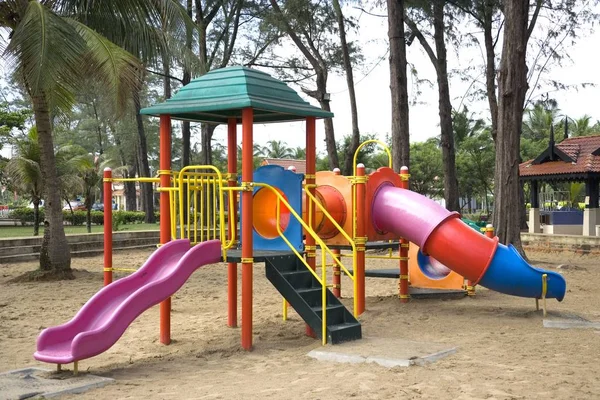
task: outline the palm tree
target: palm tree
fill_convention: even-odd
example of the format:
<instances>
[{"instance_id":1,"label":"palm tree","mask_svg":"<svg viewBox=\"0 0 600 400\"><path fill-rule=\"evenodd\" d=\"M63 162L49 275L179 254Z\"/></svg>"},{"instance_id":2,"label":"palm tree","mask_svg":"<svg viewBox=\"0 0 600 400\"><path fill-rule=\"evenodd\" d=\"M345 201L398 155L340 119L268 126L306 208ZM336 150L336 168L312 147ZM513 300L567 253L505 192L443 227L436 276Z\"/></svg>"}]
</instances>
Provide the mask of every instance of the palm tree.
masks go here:
<instances>
[{"instance_id":1,"label":"palm tree","mask_svg":"<svg viewBox=\"0 0 600 400\"><path fill-rule=\"evenodd\" d=\"M535 103L534 108L525 110L524 120L522 126L522 136L527 139L538 140L545 140L549 137L551 128L557 120L559 113L558 108L554 107L547 108L545 103Z\"/></svg>"},{"instance_id":2,"label":"palm tree","mask_svg":"<svg viewBox=\"0 0 600 400\"><path fill-rule=\"evenodd\" d=\"M292 158L293 154L292 150L287 146L285 142L277 140L269 140L265 149L265 153L268 158L280 158L278 159L287 158Z\"/></svg>"},{"instance_id":3,"label":"palm tree","mask_svg":"<svg viewBox=\"0 0 600 400\"><path fill-rule=\"evenodd\" d=\"M591 124L591 116L585 115L577 119L573 120L573 124L571 127L572 136L586 136L591 134L598 133Z\"/></svg>"},{"instance_id":4,"label":"palm tree","mask_svg":"<svg viewBox=\"0 0 600 400\"><path fill-rule=\"evenodd\" d=\"M34 126L23 139L16 141L16 151L17 155L10 160L6 166L6 172L12 184L18 192L29 197L34 207L34 229L33 236L39 235L39 208L42 197L42 190L43 184L41 163L40 162L40 149L38 143L38 135L37 130Z\"/></svg>"},{"instance_id":5,"label":"palm tree","mask_svg":"<svg viewBox=\"0 0 600 400\"><path fill-rule=\"evenodd\" d=\"M299 146L291 150L291 154L293 159L300 160L305 160L306 158L306 149L302 147Z\"/></svg>"},{"instance_id":6,"label":"palm tree","mask_svg":"<svg viewBox=\"0 0 600 400\"><path fill-rule=\"evenodd\" d=\"M453 130L454 130L455 147L458 148L465 139L470 137L474 137L483 132L486 127L485 121L482 119L475 119L473 113L469 113L468 109L465 105L461 111L453 110L452 113Z\"/></svg>"},{"instance_id":7,"label":"palm tree","mask_svg":"<svg viewBox=\"0 0 600 400\"><path fill-rule=\"evenodd\" d=\"M157 22L157 15L167 15L169 20L176 15L186 15L176 0L106 0L93 2L76 0L42 1L11 1L0 2L0 26L9 32L9 42L3 55L13 70L15 79L21 83L32 102L40 152L41 169L46 202L46 228L40 254L40 271L56 276L73 277L70 268L71 258L63 226L60 193L52 135L52 119L56 115L70 110L77 92L81 91L90 79L100 81L106 94L118 100L119 109L123 109L127 99L139 86L141 66L137 58L116 45L115 42L135 49L153 51L153 28Z\"/></svg>"}]
</instances>

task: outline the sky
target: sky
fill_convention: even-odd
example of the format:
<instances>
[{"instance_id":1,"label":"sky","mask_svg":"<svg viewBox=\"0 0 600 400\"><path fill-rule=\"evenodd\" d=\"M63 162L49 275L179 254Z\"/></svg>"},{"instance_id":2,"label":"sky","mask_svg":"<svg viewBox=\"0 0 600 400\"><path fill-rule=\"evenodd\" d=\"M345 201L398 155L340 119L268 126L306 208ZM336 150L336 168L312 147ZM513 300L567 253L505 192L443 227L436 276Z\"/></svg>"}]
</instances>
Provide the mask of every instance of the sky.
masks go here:
<instances>
[{"instance_id":1,"label":"sky","mask_svg":"<svg viewBox=\"0 0 600 400\"><path fill-rule=\"evenodd\" d=\"M350 33L350 39L360 43L365 60L364 65L356 69L354 75L361 134L375 134L382 140L390 133L391 121L391 108L389 82L389 65L387 51L387 19L368 15L352 8L347 8L345 12L359 18L360 29L358 33ZM596 32L579 39L574 46L565 48L572 60L561 67L555 66L547 73L546 77L572 85L592 83L598 86L549 93L550 97L555 98L563 114L576 118L588 113L594 122L600 118L600 108L598 102L600 91L600 76L595 58L600 40L600 32ZM417 97L414 80L409 76L409 98L417 103L410 107L410 122L411 142L418 142L439 135L439 120L437 104L437 86L420 85L420 93ZM333 120L337 141L351 132L350 106L345 77L329 74L328 89L331 94L331 106L335 116ZM303 123L257 124L254 128L254 142L264 145L270 140L282 140L290 147L305 147L305 127ZM452 47L448 49L449 71L458 70L471 65L483 65L482 51L479 47L461 47L459 55ZM416 39L408 49L408 59L418 72L418 77L435 83L435 70ZM464 81L455 76L450 80L450 90L453 107L458 108L471 85L471 81ZM473 103L463 103L480 117L489 120L486 99ZM323 121L317 121L317 147L321 155L325 153ZM223 126L216 130L214 140L226 145L226 131ZM5 147L2 152L4 156L10 156L10 150ZM479 80L485 79L481 74L472 78ZM315 101L301 94L307 100L317 106ZM537 91L537 97L546 91ZM192 139L199 140L199 134ZM237 137L241 142L241 133Z\"/></svg>"},{"instance_id":2,"label":"sky","mask_svg":"<svg viewBox=\"0 0 600 400\"><path fill-rule=\"evenodd\" d=\"M368 15L353 9L346 9L360 19L360 30L358 39L354 34L353 40L359 39L366 60L365 65L354 73L360 134L376 134L382 141L391 130L391 108L389 82L389 63L387 53L387 19ZM597 84L584 89L553 92L552 88L535 92L535 97L550 91L549 96L556 99L562 113L576 119L588 113L594 122L600 118L600 108L598 102L600 91L600 75L594 58L600 42L600 31L577 40L575 46L565 46L572 60L561 67L554 66L545 77L571 85L586 83ZM409 98L418 104L410 106L410 124L411 142L418 142L439 135L439 124L437 86L420 85L421 94L417 97L414 83L409 75ZM331 94L331 106L334 113L334 127L337 140L351 132L350 104L345 77L330 75L327 88ZM292 147L305 146L305 125L297 122L286 124L254 125L254 141L263 145L270 140L282 140ZM475 47L461 48L459 55L453 48L448 48L449 70L459 69L469 65L483 65L482 49ZM408 60L417 68L419 79L427 79L435 83L435 70L416 39L408 49ZM472 83L455 77L450 80L450 90L453 107L457 109ZM481 118L489 120L487 99L476 103L464 103ZM323 121L317 121L317 146L322 155L325 151ZM215 134L215 139L226 145L226 131L220 128ZM305 99L318 106L315 101L302 94ZM474 78L481 80L485 79L483 75Z\"/></svg>"}]
</instances>

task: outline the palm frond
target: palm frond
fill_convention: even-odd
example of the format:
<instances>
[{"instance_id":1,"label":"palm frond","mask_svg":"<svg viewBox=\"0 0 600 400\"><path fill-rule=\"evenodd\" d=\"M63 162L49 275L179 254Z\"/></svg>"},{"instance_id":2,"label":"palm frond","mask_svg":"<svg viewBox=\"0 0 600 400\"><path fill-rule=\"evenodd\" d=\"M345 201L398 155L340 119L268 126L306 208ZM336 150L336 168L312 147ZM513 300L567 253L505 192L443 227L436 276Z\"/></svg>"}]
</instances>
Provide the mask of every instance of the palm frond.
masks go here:
<instances>
[{"instance_id":1,"label":"palm frond","mask_svg":"<svg viewBox=\"0 0 600 400\"><path fill-rule=\"evenodd\" d=\"M11 181L16 187L20 188L20 192L24 194L28 194L37 196L41 196L42 188L42 176L39 162L25 158L25 157L18 156L12 158L6 165L5 170Z\"/></svg>"},{"instance_id":2,"label":"palm frond","mask_svg":"<svg viewBox=\"0 0 600 400\"><path fill-rule=\"evenodd\" d=\"M146 63L150 63L158 61L162 55L169 50L164 32L177 36L182 36L188 30L195 32L198 28L187 14L186 9L176 0L101 0L56 0L55 6L59 14L78 20L101 34L109 40L139 57ZM137 33L133 36L131 32Z\"/></svg>"},{"instance_id":3,"label":"palm frond","mask_svg":"<svg viewBox=\"0 0 600 400\"><path fill-rule=\"evenodd\" d=\"M11 66L23 80L32 95L45 94L53 107L68 109L73 103L73 93L80 82L81 72L80 67L86 48L85 42L72 26L37 1L30 1L22 20L16 28L8 46L3 54Z\"/></svg>"},{"instance_id":4,"label":"palm frond","mask_svg":"<svg viewBox=\"0 0 600 400\"><path fill-rule=\"evenodd\" d=\"M107 91L109 96L115 99L118 106L118 110L125 110L127 99L131 98L132 94L137 92L141 81L141 65L138 59L130 53L116 45L94 30L83 24L74 20L69 20L72 25L85 41L87 45L85 75L94 77L102 83Z\"/></svg>"}]
</instances>

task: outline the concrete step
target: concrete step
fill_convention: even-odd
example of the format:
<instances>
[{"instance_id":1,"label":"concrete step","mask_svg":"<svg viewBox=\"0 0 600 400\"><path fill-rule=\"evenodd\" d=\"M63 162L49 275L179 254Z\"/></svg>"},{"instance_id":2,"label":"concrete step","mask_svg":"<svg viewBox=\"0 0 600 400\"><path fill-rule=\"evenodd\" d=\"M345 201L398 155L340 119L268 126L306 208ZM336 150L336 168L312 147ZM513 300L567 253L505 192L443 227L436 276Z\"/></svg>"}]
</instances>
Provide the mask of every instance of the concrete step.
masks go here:
<instances>
[{"instance_id":1,"label":"concrete step","mask_svg":"<svg viewBox=\"0 0 600 400\"><path fill-rule=\"evenodd\" d=\"M159 239L150 237L146 238L124 238L115 238L118 240L113 240L113 248L124 247L129 247L141 245L143 246L148 245L154 245L159 242ZM3 256L22 255L33 254L38 255L40 251L41 243L33 245L16 246L1 248L0 253ZM90 249L102 250L105 242L99 241L93 241L91 242L79 242L69 243L69 245L71 252Z\"/></svg>"},{"instance_id":2,"label":"concrete step","mask_svg":"<svg viewBox=\"0 0 600 400\"><path fill-rule=\"evenodd\" d=\"M41 245L42 235L40 232L40 236L34 237L26 237L16 238L0 239L0 249L9 247ZM154 238L158 242L160 236L159 231L128 231L124 232L113 232L113 242L126 239L135 238ZM104 241L104 237L103 233L93 233L89 234L67 235L67 240L69 243L90 242L98 242L102 243Z\"/></svg>"},{"instance_id":3,"label":"concrete step","mask_svg":"<svg viewBox=\"0 0 600 400\"><path fill-rule=\"evenodd\" d=\"M38 253L24 254L8 255L4 255L0 256L0 264L16 263L21 262L34 261L39 259L39 251ZM90 249L88 250L71 251L71 256L79 258L82 257L92 257L100 255L104 253L103 249ZM156 243L151 244L146 244L113 248L113 252L130 251L135 250L156 248Z\"/></svg>"}]
</instances>

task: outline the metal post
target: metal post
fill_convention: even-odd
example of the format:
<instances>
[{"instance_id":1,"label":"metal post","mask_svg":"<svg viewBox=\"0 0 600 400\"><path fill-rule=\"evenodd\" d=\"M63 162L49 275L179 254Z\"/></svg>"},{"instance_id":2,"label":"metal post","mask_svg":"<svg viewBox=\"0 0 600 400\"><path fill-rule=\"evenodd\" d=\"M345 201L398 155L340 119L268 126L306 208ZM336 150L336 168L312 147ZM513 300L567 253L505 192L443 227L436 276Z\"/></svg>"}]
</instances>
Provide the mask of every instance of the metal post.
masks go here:
<instances>
[{"instance_id":1,"label":"metal post","mask_svg":"<svg viewBox=\"0 0 600 400\"><path fill-rule=\"evenodd\" d=\"M356 268L354 272L358 292L354 294L357 298L357 307L356 314L359 315L365 311L365 253L367 240L366 235L365 213L366 207L366 182L365 167L363 163L357 164L356 191L356 237L354 238L357 252L356 257Z\"/></svg>"},{"instance_id":2,"label":"metal post","mask_svg":"<svg viewBox=\"0 0 600 400\"><path fill-rule=\"evenodd\" d=\"M171 119L169 115L160 115L159 150L159 164L160 186L162 190L170 187L171 152ZM160 191L160 244L165 244L171 240L170 206L170 196L168 191ZM171 303L170 297L160 303L160 342L166 345L170 344L171 340L170 331ZM152 208L152 204L147 206Z\"/></svg>"},{"instance_id":3,"label":"metal post","mask_svg":"<svg viewBox=\"0 0 600 400\"><path fill-rule=\"evenodd\" d=\"M306 117L306 173L305 177L306 187L306 191L314 196L316 191L314 186L316 181L316 119L313 117ZM306 234L306 260L312 270L316 270L316 242L312 235ZM316 206L310 206L310 199L306 198L308 207L307 214L307 219L309 227L314 230L316 222ZM306 324L306 335L314 337L316 333ZM322 335L326 335L325 331Z\"/></svg>"},{"instance_id":4,"label":"metal post","mask_svg":"<svg viewBox=\"0 0 600 400\"><path fill-rule=\"evenodd\" d=\"M104 184L103 192L104 212L103 210L104 226L103 228L104 232L104 286L108 285L113 281L112 262L112 253L113 249L112 236L112 170L109 168L105 168L103 176L103 186Z\"/></svg>"},{"instance_id":5,"label":"metal post","mask_svg":"<svg viewBox=\"0 0 600 400\"><path fill-rule=\"evenodd\" d=\"M408 303L410 299L409 288L408 262L409 246L409 241L404 238L400 238L400 243L399 254L400 258L399 265L400 270L399 289L399 297L401 303ZM400 184L402 189L409 189L409 170L407 166L402 166L400 172L401 183Z\"/></svg>"},{"instance_id":6,"label":"metal post","mask_svg":"<svg viewBox=\"0 0 600 400\"><path fill-rule=\"evenodd\" d=\"M236 118L229 118L228 123L228 171L229 177L228 182L228 186L233 187L237 186L237 122ZM228 327L237 327L237 263L230 262L227 267L228 275ZM227 195L233 197L233 209L229 209L229 239L236 237L237 227L237 192L231 191ZM231 202L228 203L231 208Z\"/></svg>"},{"instance_id":7,"label":"metal post","mask_svg":"<svg viewBox=\"0 0 600 400\"><path fill-rule=\"evenodd\" d=\"M252 235L253 225L253 196L252 187L248 186L241 194L242 208L242 230L241 234L242 246L242 332L241 342L242 346L245 350L251 350L253 341L252 328L253 323L252 319L253 295L253 239ZM253 181L253 108L244 108L242 111L242 185L250 185Z\"/></svg>"},{"instance_id":8,"label":"metal post","mask_svg":"<svg viewBox=\"0 0 600 400\"><path fill-rule=\"evenodd\" d=\"M333 269L332 267L333 275L333 284L332 291L335 297L341 298L341 268L334 259L333 261ZM332 249L332 253L337 260L341 260L340 253L341 255L341 249ZM342 171L338 168L334 168L333 171L335 175L340 175Z\"/></svg>"}]
</instances>

